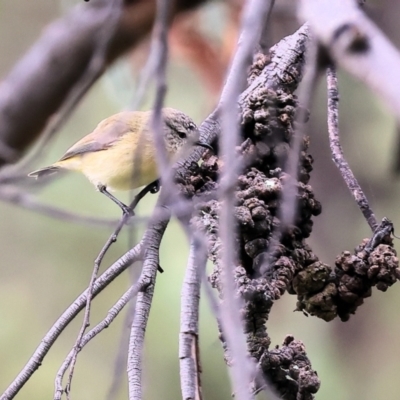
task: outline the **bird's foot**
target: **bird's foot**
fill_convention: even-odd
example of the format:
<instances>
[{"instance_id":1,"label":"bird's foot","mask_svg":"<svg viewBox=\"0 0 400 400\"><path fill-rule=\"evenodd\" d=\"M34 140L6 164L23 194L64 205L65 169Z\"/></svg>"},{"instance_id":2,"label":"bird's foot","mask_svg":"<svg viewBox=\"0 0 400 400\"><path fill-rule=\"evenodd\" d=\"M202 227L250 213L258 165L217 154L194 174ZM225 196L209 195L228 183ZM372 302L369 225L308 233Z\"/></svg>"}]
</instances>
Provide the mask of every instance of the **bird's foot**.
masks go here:
<instances>
[{"instance_id":1,"label":"bird's foot","mask_svg":"<svg viewBox=\"0 0 400 400\"><path fill-rule=\"evenodd\" d=\"M160 188L160 184L159 180L158 180L154 181L154 182L149 185L151 185L149 189L150 193L155 194L159 192Z\"/></svg>"}]
</instances>

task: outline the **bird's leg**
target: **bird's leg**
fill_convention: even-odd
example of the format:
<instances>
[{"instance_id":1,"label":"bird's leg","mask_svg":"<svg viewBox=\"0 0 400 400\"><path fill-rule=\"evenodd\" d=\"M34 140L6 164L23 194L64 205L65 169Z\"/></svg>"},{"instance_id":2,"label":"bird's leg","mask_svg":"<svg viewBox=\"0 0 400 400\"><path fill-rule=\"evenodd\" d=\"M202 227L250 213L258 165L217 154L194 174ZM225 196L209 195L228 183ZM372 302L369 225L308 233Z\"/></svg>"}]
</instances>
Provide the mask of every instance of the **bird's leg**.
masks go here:
<instances>
[{"instance_id":1,"label":"bird's leg","mask_svg":"<svg viewBox=\"0 0 400 400\"><path fill-rule=\"evenodd\" d=\"M123 203L109 192L107 191L106 186L102 185L98 185L98 190L105 195L121 208L121 211L122 209L124 215L134 215L133 208L132 208L128 206Z\"/></svg>"}]
</instances>

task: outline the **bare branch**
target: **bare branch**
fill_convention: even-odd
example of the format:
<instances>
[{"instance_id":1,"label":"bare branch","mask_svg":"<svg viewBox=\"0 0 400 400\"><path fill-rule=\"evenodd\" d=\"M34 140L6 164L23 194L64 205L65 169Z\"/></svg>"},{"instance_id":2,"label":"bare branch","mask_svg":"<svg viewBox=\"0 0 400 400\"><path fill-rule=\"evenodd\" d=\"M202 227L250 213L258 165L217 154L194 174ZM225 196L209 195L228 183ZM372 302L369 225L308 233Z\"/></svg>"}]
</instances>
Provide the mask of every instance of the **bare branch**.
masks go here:
<instances>
[{"instance_id":1,"label":"bare branch","mask_svg":"<svg viewBox=\"0 0 400 400\"><path fill-rule=\"evenodd\" d=\"M150 225L145 235L144 241L145 245L145 253L142 273L151 283L138 297L136 304L134 317L132 322L128 353L127 368L130 400L142 400L142 355L144 343L144 337L153 296L156 276L159 265L159 249L162 237L168 223L169 217L159 222ZM153 32L153 37L150 56L154 55L154 64L156 79L156 96L151 124L155 143L158 166L163 187L162 195L169 189L173 189L171 182L165 179L167 172L171 169L168 165L163 132L162 108L166 90L166 80L165 73L168 51L167 40L169 16L171 12L170 1L166 0L157 0L157 12ZM161 202L163 198L161 195L158 204L167 205ZM170 171L168 176L172 176Z\"/></svg>"},{"instance_id":2,"label":"bare branch","mask_svg":"<svg viewBox=\"0 0 400 400\"><path fill-rule=\"evenodd\" d=\"M358 205L373 232L375 231L378 225L376 218L362 189L344 157L342 148L340 144L339 133L339 95L337 81L336 71L335 67L332 65L327 68L326 74L327 78L328 104L328 128L331 152L333 160L338 168L347 186Z\"/></svg>"},{"instance_id":3,"label":"bare branch","mask_svg":"<svg viewBox=\"0 0 400 400\"><path fill-rule=\"evenodd\" d=\"M142 400L142 353L143 349L145 332L150 311L153 296L157 270L159 266L159 250L162 237L170 219L168 218L151 223L145 234L143 239L144 259L143 263L142 276L151 282L137 297L134 318L132 324L129 344L127 368L129 391L129 400ZM158 202L158 207L162 207L161 195Z\"/></svg>"},{"instance_id":4,"label":"bare branch","mask_svg":"<svg viewBox=\"0 0 400 400\"><path fill-rule=\"evenodd\" d=\"M61 333L86 305L87 293L86 289L64 312L58 319L44 337L32 356L18 375L1 396L0 400L12 400L19 391L41 365L44 358ZM93 288L93 298L99 294L103 290L116 278L131 265L135 262L139 260L142 254L143 244L141 242L125 254L111 266L97 279Z\"/></svg>"},{"instance_id":5,"label":"bare branch","mask_svg":"<svg viewBox=\"0 0 400 400\"><path fill-rule=\"evenodd\" d=\"M109 2L104 11L104 19L101 27L96 37L95 47L86 69L75 84L71 89L58 111L51 119L45 130L41 136L40 141L32 152L13 168L15 172L23 171L31 167L36 160L42 155L46 145L55 134L63 125L69 117L77 105L89 89L102 73L106 64L106 60L107 50L112 39L115 34L122 12L123 0L114 0ZM9 175L10 170L6 171Z\"/></svg>"},{"instance_id":6,"label":"bare branch","mask_svg":"<svg viewBox=\"0 0 400 400\"><path fill-rule=\"evenodd\" d=\"M141 276L138 281L131 287L126 292L114 305L109 311L106 317L92 329L81 338L78 348L74 347L67 356L57 374L56 381L57 390L54 399L60 399L62 394L62 380L65 372L76 357L75 349L79 352L83 349L84 346L111 324L114 320L133 297L137 296L138 292L144 289L151 283Z\"/></svg>"},{"instance_id":7,"label":"bare branch","mask_svg":"<svg viewBox=\"0 0 400 400\"><path fill-rule=\"evenodd\" d=\"M202 400L201 380L200 376L201 372L200 356L199 351L199 334L198 330L201 278L204 273L207 260L207 251L195 234L191 242L188 263L181 293L181 316L179 342L180 375L182 396L183 400Z\"/></svg>"},{"instance_id":8,"label":"bare branch","mask_svg":"<svg viewBox=\"0 0 400 400\"><path fill-rule=\"evenodd\" d=\"M315 37L326 49L334 61L340 66L367 85L370 89L380 97L395 114L399 122L400 120L400 76L398 72L400 68L400 53L382 33L366 16L360 8L357 1L353 0L300 0L300 14L303 19L308 21Z\"/></svg>"},{"instance_id":9,"label":"bare branch","mask_svg":"<svg viewBox=\"0 0 400 400\"><path fill-rule=\"evenodd\" d=\"M73 349L70 354L71 356L71 360L65 360L58 372L55 385L55 393L54 400L60 400L63 392L62 384L62 380L68 366L70 367L70 371L65 391L68 398L70 392L71 384L78 353L81 349L82 345L83 336L87 328L90 324L90 313L94 287L102 260L108 251L112 244L116 242L119 234L123 227L128 221L131 216L124 213L118 225L105 244L96 258L89 285L87 291L87 298L84 317L81 328L79 332L75 343ZM130 208L132 212L138 203L147 193L153 189L155 183L152 183L141 190L131 203Z\"/></svg>"},{"instance_id":10,"label":"bare branch","mask_svg":"<svg viewBox=\"0 0 400 400\"><path fill-rule=\"evenodd\" d=\"M156 55L155 69L156 93L152 117L152 127L156 149L159 174L164 185L170 188L172 181L171 173L167 174L168 166L167 156L163 134L163 130L162 109L167 88L166 79L166 67L168 55L168 22L170 11L170 0L157 0L157 15L154 27L152 46ZM165 178L169 175L171 177L166 183Z\"/></svg>"},{"instance_id":11,"label":"bare branch","mask_svg":"<svg viewBox=\"0 0 400 400\"><path fill-rule=\"evenodd\" d=\"M104 26L104 22L109 18L110 5L107 1L94 1L77 6L65 17L55 22L47 28L42 36L0 85L0 167L10 162L15 162L40 134L51 118L58 111L87 69L98 46L98 36ZM98 75L118 57L145 37L149 32L154 22L156 7L155 0L125 0L121 16L105 55L105 62ZM174 14L195 7L205 0L180 0L175 2Z\"/></svg>"},{"instance_id":12,"label":"bare branch","mask_svg":"<svg viewBox=\"0 0 400 400\"><path fill-rule=\"evenodd\" d=\"M114 400L118 395L122 382L124 376L125 376L127 360L127 351L129 336L129 331L127 328L131 326L134 317L135 299L133 299L130 303L124 320L123 327L119 341L119 344L116 356L115 356L112 381L107 394L106 399L109 400Z\"/></svg>"}]
</instances>

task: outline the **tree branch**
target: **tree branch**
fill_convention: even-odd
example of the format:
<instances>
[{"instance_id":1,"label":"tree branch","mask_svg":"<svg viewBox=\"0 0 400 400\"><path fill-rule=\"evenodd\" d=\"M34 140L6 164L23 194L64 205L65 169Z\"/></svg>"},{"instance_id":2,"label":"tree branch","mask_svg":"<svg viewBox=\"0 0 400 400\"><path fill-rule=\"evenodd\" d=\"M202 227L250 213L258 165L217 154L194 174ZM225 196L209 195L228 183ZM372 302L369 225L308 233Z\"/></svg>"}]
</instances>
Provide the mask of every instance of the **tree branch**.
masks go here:
<instances>
[{"instance_id":1,"label":"tree branch","mask_svg":"<svg viewBox=\"0 0 400 400\"><path fill-rule=\"evenodd\" d=\"M44 358L61 333L86 305L87 293L86 289L64 312L58 319L44 337L32 356L18 375L1 396L0 400L10 400L14 398L19 391L41 365ZM142 241L124 255L111 266L97 279L93 288L93 299L126 269L141 257L143 246Z\"/></svg>"},{"instance_id":2,"label":"tree branch","mask_svg":"<svg viewBox=\"0 0 400 400\"><path fill-rule=\"evenodd\" d=\"M386 103L400 121L400 76L398 72L400 68L400 52L365 15L356 0L300 0L300 16L309 23L315 37L325 48L336 64L363 82Z\"/></svg>"},{"instance_id":3,"label":"tree branch","mask_svg":"<svg viewBox=\"0 0 400 400\"><path fill-rule=\"evenodd\" d=\"M28 147L36 140L53 115L57 113L87 70L99 45L97 38L104 27L104 22L110 20L110 7L108 1L97 1L83 4L76 7L65 17L51 24L45 31L42 36L1 83L0 92L0 167L8 163L17 161ZM122 13L104 56L104 64L100 65L91 83L85 88L84 93L90 86L113 61L144 38L152 28L156 13L156 0L124 0ZM201 4L205 0L176 0L172 9L173 15Z\"/></svg>"},{"instance_id":4,"label":"tree branch","mask_svg":"<svg viewBox=\"0 0 400 400\"><path fill-rule=\"evenodd\" d=\"M129 391L129 400L142 400L142 354L144 343L144 338L151 306L154 290L156 276L159 265L159 251L161 240L169 221L169 216L161 220L151 222L144 236L143 241L144 257L143 264L142 275L150 284L142 291L138 294L135 309L134 319L132 323L129 343L127 368ZM162 207L162 189L158 203L156 207Z\"/></svg>"},{"instance_id":5,"label":"tree branch","mask_svg":"<svg viewBox=\"0 0 400 400\"><path fill-rule=\"evenodd\" d=\"M74 347L67 356L57 374L55 383L56 389L54 397L55 400L60 399L63 393L62 382L65 372L76 357L76 350L80 353L84 346L111 324L114 320L133 297L137 296L138 292L144 289L151 283L141 276L138 281L133 285L126 292L114 305L109 311L106 317L92 329L81 338L79 345L79 347Z\"/></svg>"},{"instance_id":6,"label":"tree branch","mask_svg":"<svg viewBox=\"0 0 400 400\"><path fill-rule=\"evenodd\" d=\"M189 257L181 293L181 319L180 324L179 347L181 390L183 400L202 400L201 377L200 379L201 370L199 346L199 333L198 329L199 317L199 308L201 279L204 274L207 258L207 253L200 240L194 236L191 241Z\"/></svg>"}]
</instances>

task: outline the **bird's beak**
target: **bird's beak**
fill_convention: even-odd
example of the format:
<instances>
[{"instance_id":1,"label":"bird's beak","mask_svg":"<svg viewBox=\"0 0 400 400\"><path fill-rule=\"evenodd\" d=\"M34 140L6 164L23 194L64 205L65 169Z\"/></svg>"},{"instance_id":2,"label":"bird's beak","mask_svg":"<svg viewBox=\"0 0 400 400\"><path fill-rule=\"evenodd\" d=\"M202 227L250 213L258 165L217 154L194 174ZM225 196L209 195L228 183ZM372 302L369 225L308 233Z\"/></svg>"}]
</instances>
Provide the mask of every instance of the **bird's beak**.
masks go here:
<instances>
[{"instance_id":1,"label":"bird's beak","mask_svg":"<svg viewBox=\"0 0 400 400\"><path fill-rule=\"evenodd\" d=\"M198 146L200 146L212 151L213 152L214 152L214 148L210 145L204 142L200 141L196 141L194 144Z\"/></svg>"}]
</instances>

